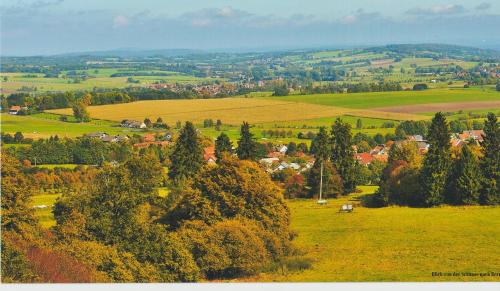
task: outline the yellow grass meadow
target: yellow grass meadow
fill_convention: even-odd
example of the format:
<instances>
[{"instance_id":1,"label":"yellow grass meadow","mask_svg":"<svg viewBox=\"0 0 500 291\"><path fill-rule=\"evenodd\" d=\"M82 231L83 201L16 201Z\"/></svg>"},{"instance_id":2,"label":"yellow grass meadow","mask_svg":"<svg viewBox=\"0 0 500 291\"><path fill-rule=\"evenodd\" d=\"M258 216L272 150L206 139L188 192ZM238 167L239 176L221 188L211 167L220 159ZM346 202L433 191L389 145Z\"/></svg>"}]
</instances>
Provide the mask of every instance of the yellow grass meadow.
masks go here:
<instances>
[{"instance_id":1,"label":"yellow grass meadow","mask_svg":"<svg viewBox=\"0 0 500 291\"><path fill-rule=\"evenodd\" d=\"M429 117L402 113L384 112L360 109L353 109L340 107L284 101L247 98L226 98L222 99L171 100L138 101L130 103L95 106L90 106L88 110L92 118L116 121L128 119L142 120L147 117L154 120L160 116L166 123L174 123L178 121L189 121L200 123L207 119L221 119L224 124L238 124L244 121L255 123L302 120L347 115L399 120L418 119L425 119ZM53 113L70 115L73 111L68 108L47 111Z\"/></svg>"}]
</instances>

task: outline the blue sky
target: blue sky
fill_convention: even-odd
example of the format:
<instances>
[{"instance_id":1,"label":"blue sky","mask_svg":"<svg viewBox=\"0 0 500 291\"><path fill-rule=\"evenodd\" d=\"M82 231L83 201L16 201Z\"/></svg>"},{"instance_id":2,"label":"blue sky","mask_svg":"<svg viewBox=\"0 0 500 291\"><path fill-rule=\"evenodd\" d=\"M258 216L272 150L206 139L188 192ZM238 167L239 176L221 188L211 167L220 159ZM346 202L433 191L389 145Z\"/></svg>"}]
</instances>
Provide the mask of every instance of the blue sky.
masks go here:
<instances>
[{"instance_id":1,"label":"blue sky","mask_svg":"<svg viewBox=\"0 0 500 291\"><path fill-rule=\"evenodd\" d=\"M211 0L146 0L138 1L120 0L3 0L0 5L1 27L1 55L26 55L47 54L128 48L149 49L172 48L190 48L210 50L249 49L271 49L333 47L426 42L449 43L500 49L500 2L496 0L477 1L473 0L440 1L432 0L309 0L305 1L289 0Z\"/></svg>"}]
</instances>

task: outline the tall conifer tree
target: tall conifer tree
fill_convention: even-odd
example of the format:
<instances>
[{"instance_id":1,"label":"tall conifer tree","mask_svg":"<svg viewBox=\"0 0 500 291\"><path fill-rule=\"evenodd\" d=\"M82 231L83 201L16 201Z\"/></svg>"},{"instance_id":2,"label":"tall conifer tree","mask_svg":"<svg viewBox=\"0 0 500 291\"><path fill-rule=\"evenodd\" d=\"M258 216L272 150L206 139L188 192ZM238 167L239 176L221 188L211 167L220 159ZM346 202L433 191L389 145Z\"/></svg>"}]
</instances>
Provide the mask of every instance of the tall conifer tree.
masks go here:
<instances>
[{"instance_id":1,"label":"tall conifer tree","mask_svg":"<svg viewBox=\"0 0 500 291\"><path fill-rule=\"evenodd\" d=\"M314 139L311 144L311 153L313 153L316 161L320 161L329 160L331 153L331 143L330 136L325 127L320 127L319 132Z\"/></svg>"},{"instance_id":2,"label":"tall conifer tree","mask_svg":"<svg viewBox=\"0 0 500 291\"><path fill-rule=\"evenodd\" d=\"M500 204L500 129L497 118L494 113L489 113L485 122L482 148L484 156L481 160L481 169L484 177L482 190L481 193L481 204L494 205Z\"/></svg>"},{"instance_id":3,"label":"tall conifer tree","mask_svg":"<svg viewBox=\"0 0 500 291\"><path fill-rule=\"evenodd\" d=\"M448 124L444 115L440 112L438 112L433 119L428 132L427 139L430 146L428 152L425 157L422 169L420 175L420 182L422 186L422 192L425 204L428 206L433 206L438 205L444 202L444 194L449 174L451 157L450 150L450 133Z\"/></svg>"},{"instance_id":4,"label":"tall conifer tree","mask_svg":"<svg viewBox=\"0 0 500 291\"><path fill-rule=\"evenodd\" d=\"M461 153L461 157L455 163L455 167L453 180L452 184L454 184L453 195L456 199L455 201L459 204L473 205L479 203L479 198L481 186L481 175L478 161L470 149L468 145L463 145Z\"/></svg>"},{"instance_id":5,"label":"tall conifer tree","mask_svg":"<svg viewBox=\"0 0 500 291\"><path fill-rule=\"evenodd\" d=\"M357 183L356 174L357 161L355 160L351 130L350 124L344 122L338 118L332 128L331 139L332 137L332 152L331 159L336 168L343 180L344 194L352 193L356 188Z\"/></svg>"},{"instance_id":6,"label":"tall conifer tree","mask_svg":"<svg viewBox=\"0 0 500 291\"><path fill-rule=\"evenodd\" d=\"M219 161L222 158L224 153L228 154L232 154L232 143L229 138L225 133L221 133L217 138L215 142L215 155Z\"/></svg>"},{"instance_id":7,"label":"tall conifer tree","mask_svg":"<svg viewBox=\"0 0 500 291\"><path fill-rule=\"evenodd\" d=\"M172 179L177 182L190 177L197 173L204 164L203 155L203 149L199 141L195 127L191 122L186 122L185 126L181 130L173 151L170 157L171 164L168 175Z\"/></svg>"},{"instance_id":8,"label":"tall conifer tree","mask_svg":"<svg viewBox=\"0 0 500 291\"><path fill-rule=\"evenodd\" d=\"M257 156L257 145L252 133L250 131L250 127L247 122L243 122L240 132L240 138L238 142L237 154L239 159L246 160L256 160Z\"/></svg>"}]
</instances>

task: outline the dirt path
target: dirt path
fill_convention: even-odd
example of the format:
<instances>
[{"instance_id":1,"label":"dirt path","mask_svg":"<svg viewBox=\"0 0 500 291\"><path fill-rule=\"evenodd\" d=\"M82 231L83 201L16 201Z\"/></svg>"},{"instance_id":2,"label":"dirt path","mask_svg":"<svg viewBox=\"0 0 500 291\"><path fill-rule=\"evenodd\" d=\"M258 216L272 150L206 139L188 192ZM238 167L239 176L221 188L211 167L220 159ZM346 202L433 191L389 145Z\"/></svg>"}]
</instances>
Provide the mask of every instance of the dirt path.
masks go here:
<instances>
[{"instance_id":1,"label":"dirt path","mask_svg":"<svg viewBox=\"0 0 500 291\"><path fill-rule=\"evenodd\" d=\"M467 102L445 103L418 104L414 105L408 105L396 106L374 108L370 110L374 111L379 111L399 113L423 113L428 112L449 111L468 110L481 109L498 108L500 111L500 100L495 101L487 101Z\"/></svg>"}]
</instances>

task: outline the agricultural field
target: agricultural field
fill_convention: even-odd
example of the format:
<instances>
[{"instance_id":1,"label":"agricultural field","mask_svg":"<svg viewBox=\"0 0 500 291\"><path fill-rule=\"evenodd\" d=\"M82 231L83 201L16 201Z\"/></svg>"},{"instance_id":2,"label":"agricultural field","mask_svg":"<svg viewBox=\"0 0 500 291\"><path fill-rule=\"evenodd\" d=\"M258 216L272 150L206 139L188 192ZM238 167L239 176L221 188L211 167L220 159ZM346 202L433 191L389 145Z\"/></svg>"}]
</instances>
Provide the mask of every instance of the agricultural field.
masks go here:
<instances>
[{"instance_id":1,"label":"agricultural field","mask_svg":"<svg viewBox=\"0 0 500 291\"><path fill-rule=\"evenodd\" d=\"M1 117L2 132L9 133L22 132L25 137L38 139L39 138L46 138L56 134L60 137L75 137L92 132L106 132L110 134L121 134L130 133L130 131L119 127L116 123L108 121L98 120L94 120L88 123L63 122L58 120L56 116L46 114L22 116L15 116L2 113L0 117Z\"/></svg>"},{"instance_id":2,"label":"agricultural field","mask_svg":"<svg viewBox=\"0 0 500 291\"><path fill-rule=\"evenodd\" d=\"M329 200L327 205L320 206L313 200L289 200L288 204L291 210L291 225L298 235L293 244L306 253L306 257L312 260L312 268L303 271L266 273L248 281L310 282L411 281L498 281L498 277L432 277L431 272L494 272L500 268L498 241L500 234L500 211L494 207L469 206L465 207L451 207L447 206L426 209L402 207L372 208L356 207L352 213L338 213L340 206L346 203L358 204L361 196L372 194L377 187L363 186L363 193Z\"/></svg>"},{"instance_id":3,"label":"agricultural field","mask_svg":"<svg viewBox=\"0 0 500 291\"><path fill-rule=\"evenodd\" d=\"M267 97L267 99L285 101L333 106L358 109L372 109L384 107L421 104L444 103L453 103L483 101L487 101L500 102L500 93L495 91L491 87L484 90L473 88L471 89L440 89L420 91L373 92L369 93L333 94L294 95L275 97ZM486 108L493 107L485 103ZM499 105L495 103L494 107Z\"/></svg>"},{"instance_id":4,"label":"agricultural field","mask_svg":"<svg viewBox=\"0 0 500 291\"><path fill-rule=\"evenodd\" d=\"M337 107L328 105L327 106L305 102L300 104L280 99L240 98L225 98L221 99L175 100L140 101L131 103L110 105L92 106L88 108L90 115L94 118L118 121L125 119L143 120L145 117L152 118L162 117L164 121L170 124L180 121L185 121L189 120L195 123L200 123L207 119L221 119L223 123L235 125L239 124L243 121L247 121L253 124L280 121L304 120L344 115L348 114L359 115L374 113L367 110L363 111ZM58 114L71 114L71 109L58 109L47 111ZM393 114L397 118L402 118L396 114Z\"/></svg>"},{"instance_id":5,"label":"agricultural field","mask_svg":"<svg viewBox=\"0 0 500 291\"><path fill-rule=\"evenodd\" d=\"M76 79L63 74L68 72L63 72L58 78L52 77L47 78L42 74L10 73L0 73L0 78L2 85L2 92L8 94L22 91L25 92L33 92L37 93L51 91L60 91L93 90L94 88L109 89L116 89L134 86L144 86L152 84L156 82L175 83L183 83L196 84L204 82L212 82L218 79L213 78L201 78L176 72L160 71L167 76L133 76L132 78L140 83L131 83L127 82L128 77L111 77L112 74L125 72L142 73L140 71L109 69L99 69L96 74L93 70L87 70L77 71L80 73L88 73L90 77L84 80L74 81ZM154 69L153 72L161 72ZM150 70L145 73L151 73Z\"/></svg>"}]
</instances>

